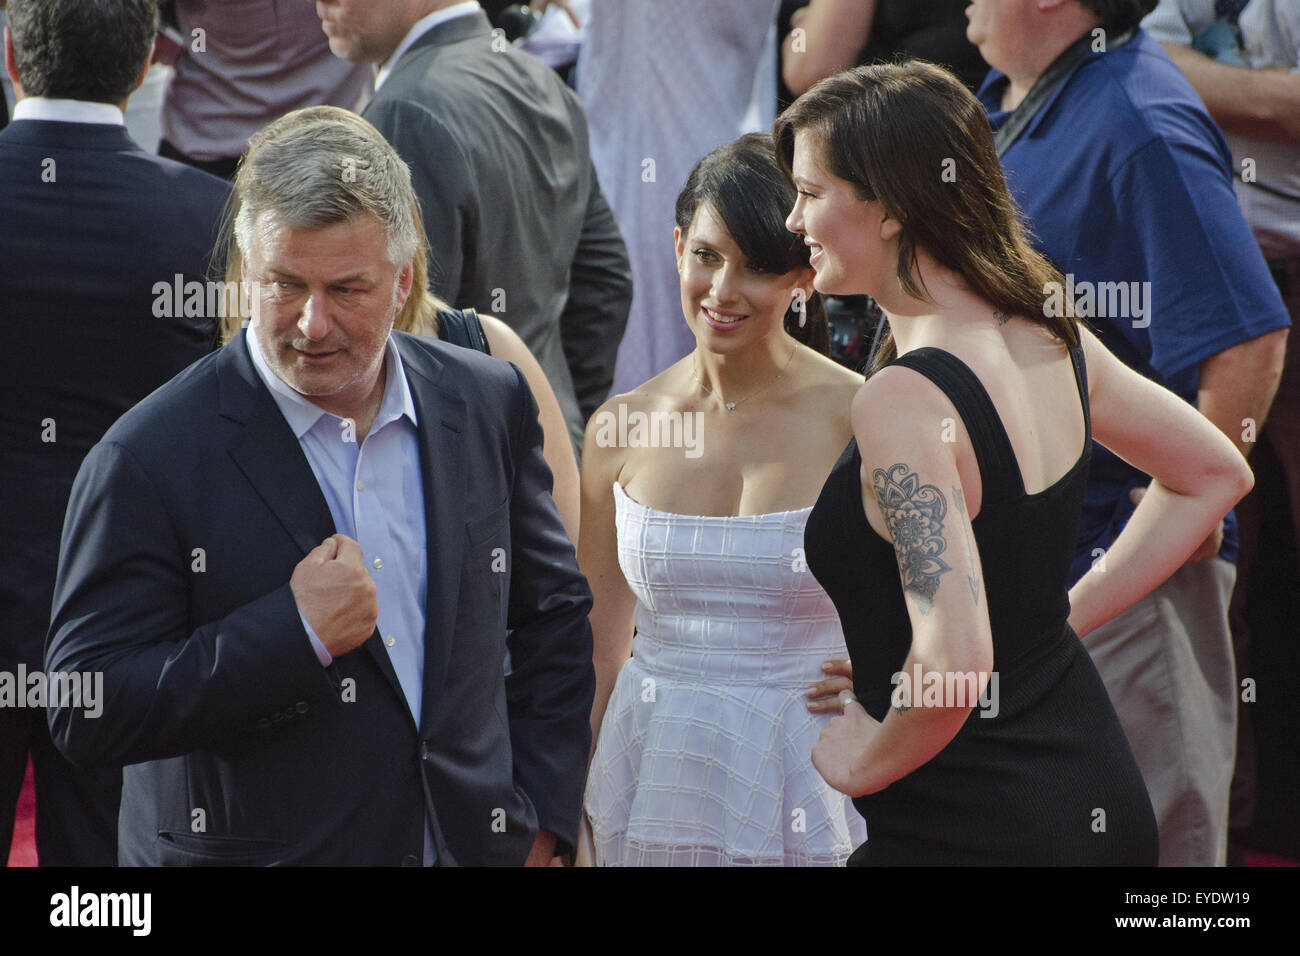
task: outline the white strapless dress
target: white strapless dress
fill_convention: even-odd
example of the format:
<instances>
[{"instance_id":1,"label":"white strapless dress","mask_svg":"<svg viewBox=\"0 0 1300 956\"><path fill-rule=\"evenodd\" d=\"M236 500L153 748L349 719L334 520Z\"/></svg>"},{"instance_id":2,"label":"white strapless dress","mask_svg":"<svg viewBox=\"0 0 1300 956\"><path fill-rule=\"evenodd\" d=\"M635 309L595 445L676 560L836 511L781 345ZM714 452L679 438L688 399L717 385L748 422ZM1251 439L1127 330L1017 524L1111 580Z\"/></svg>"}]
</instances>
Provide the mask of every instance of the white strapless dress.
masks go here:
<instances>
[{"instance_id":1,"label":"white strapless dress","mask_svg":"<svg viewBox=\"0 0 1300 956\"><path fill-rule=\"evenodd\" d=\"M810 752L830 718L807 712L805 687L822 678L822 661L847 657L838 614L803 560L803 529L811 509L749 516L690 516L664 512L638 504L614 483L619 563L636 600L634 654L619 673L605 714L586 789L585 805L592 822L598 865L841 865L866 838L865 825L847 797L829 788L812 765Z\"/></svg>"}]
</instances>

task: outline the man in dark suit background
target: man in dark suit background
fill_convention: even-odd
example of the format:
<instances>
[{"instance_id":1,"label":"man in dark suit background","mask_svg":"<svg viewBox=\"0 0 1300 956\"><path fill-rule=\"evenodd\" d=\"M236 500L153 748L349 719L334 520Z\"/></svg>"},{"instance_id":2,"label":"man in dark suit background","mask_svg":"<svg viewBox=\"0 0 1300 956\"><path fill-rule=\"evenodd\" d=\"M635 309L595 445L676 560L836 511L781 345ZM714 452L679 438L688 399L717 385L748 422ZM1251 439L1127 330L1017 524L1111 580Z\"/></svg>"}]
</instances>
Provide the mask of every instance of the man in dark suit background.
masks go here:
<instances>
[{"instance_id":1,"label":"man in dark suit background","mask_svg":"<svg viewBox=\"0 0 1300 956\"><path fill-rule=\"evenodd\" d=\"M585 115L575 94L542 61L516 50L494 32L478 3L447 0L322 0L315 5L334 54L345 59L379 65L375 94L364 113L410 165L431 247L430 268L432 290L458 307L471 307L497 315L518 332L539 360L560 402L579 450L586 420L607 397L632 295L630 268L624 243L598 182L590 155Z\"/></svg>"},{"instance_id":2,"label":"man in dark suit background","mask_svg":"<svg viewBox=\"0 0 1300 956\"><path fill-rule=\"evenodd\" d=\"M0 356L0 673L12 681L41 669L63 519L72 482L85 455L115 419L155 388L216 347L215 315L188 315L156 290L202 281L229 187L219 180L140 150L124 129L122 108L142 80L151 54L156 12L153 0L10 0L5 35L6 65L19 99L13 121L0 135L0 323L5 343ZM36 836L40 865L114 865L120 771L79 772L52 745L44 713L26 686L10 697L0 696L0 854L9 854L15 808L29 753L34 764L37 802Z\"/></svg>"},{"instance_id":3,"label":"man in dark suit background","mask_svg":"<svg viewBox=\"0 0 1300 956\"><path fill-rule=\"evenodd\" d=\"M103 671L105 704L98 720L67 706L50 710L55 740L71 760L125 764L120 832L122 864L226 864L427 865L544 864L574 845L590 737L588 713L594 690L589 591L552 500L536 404L518 368L471 350L391 330L398 313L425 298L413 264L422 253L408 169L375 129L351 112L319 106L289 114L255 136L236 181L239 211L233 228L251 293L251 324L217 353L196 363L122 417L89 454L74 485L65 526L47 656L51 671Z\"/></svg>"}]
</instances>

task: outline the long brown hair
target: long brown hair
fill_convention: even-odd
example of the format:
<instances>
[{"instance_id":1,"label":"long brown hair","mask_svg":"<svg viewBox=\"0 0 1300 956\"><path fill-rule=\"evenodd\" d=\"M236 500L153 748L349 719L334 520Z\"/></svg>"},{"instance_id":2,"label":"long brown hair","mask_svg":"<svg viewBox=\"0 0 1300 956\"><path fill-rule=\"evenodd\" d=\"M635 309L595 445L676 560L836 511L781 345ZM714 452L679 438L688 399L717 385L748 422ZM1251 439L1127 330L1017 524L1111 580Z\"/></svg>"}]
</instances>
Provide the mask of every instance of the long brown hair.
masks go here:
<instances>
[{"instance_id":1,"label":"long brown hair","mask_svg":"<svg viewBox=\"0 0 1300 956\"><path fill-rule=\"evenodd\" d=\"M804 129L816 137L824 169L853 185L861 199L881 201L888 216L901 223L896 274L902 290L917 299L930 300L916 266L917 249L924 248L938 263L961 276L973 291L1000 311L1038 323L1071 348L1079 345L1078 329L1071 317L1044 314L1046 285L1065 282L1059 271L1031 245L1026 228L1006 186L983 106L960 81L939 66L915 60L897 64L858 67L820 81L779 116L773 129L778 156L788 175L791 171L795 134ZM887 331L867 375L893 360L898 350Z\"/></svg>"}]
</instances>

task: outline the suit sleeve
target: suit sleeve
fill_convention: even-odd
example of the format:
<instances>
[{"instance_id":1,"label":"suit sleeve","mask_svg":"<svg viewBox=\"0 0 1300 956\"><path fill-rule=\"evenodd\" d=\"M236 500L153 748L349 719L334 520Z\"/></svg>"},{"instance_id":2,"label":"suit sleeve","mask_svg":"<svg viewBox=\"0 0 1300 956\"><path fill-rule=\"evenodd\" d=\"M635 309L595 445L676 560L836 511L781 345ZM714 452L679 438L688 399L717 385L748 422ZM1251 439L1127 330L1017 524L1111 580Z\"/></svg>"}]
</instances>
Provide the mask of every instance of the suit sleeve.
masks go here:
<instances>
[{"instance_id":1,"label":"suit sleeve","mask_svg":"<svg viewBox=\"0 0 1300 956\"><path fill-rule=\"evenodd\" d=\"M593 166L590 173L592 185L581 234L570 272L569 294L561 318L562 343L583 420L588 420L606 399L612 385L616 358L626 325L632 298L633 286L627 250L611 209L601 189Z\"/></svg>"},{"instance_id":2,"label":"suit sleeve","mask_svg":"<svg viewBox=\"0 0 1300 956\"><path fill-rule=\"evenodd\" d=\"M466 299L466 290L472 287L476 267L474 251L478 229L477 194L470 165L460 147L441 121L421 105L407 100L387 99L372 103L364 115L384 136L410 168L413 188L420 202L422 222L429 242L429 287L433 293L459 307L476 304Z\"/></svg>"},{"instance_id":3,"label":"suit sleeve","mask_svg":"<svg viewBox=\"0 0 1300 956\"><path fill-rule=\"evenodd\" d=\"M95 708L52 699L47 713L54 741L67 758L78 765L121 765L181 755L239 735L267 728L270 715L289 708L341 706L331 673L322 668L303 629L288 581L218 620L189 629L188 577L195 572L153 482L130 452L118 443L100 442L85 459L72 490L63 533L45 665L48 672L90 674L92 681L102 680L102 692Z\"/></svg>"},{"instance_id":4,"label":"suit sleeve","mask_svg":"<svg viewBox=\"0 0 1300 956\"><path fill-rule=\"evenodd\" d=\"M540 828L554 832L560 840L575 848L590 739L589 715L595 688L592 635L587 618L593 601L585 578L578 570L576 557L551 496L552 477L542 455L542 435L537 406L521 372L512 365L518 379L519 417L513 449L515 466L511 506L511 567L508 618L511 671L505 681L516 784L536 806Z\"/></svg>"}]
</instances>

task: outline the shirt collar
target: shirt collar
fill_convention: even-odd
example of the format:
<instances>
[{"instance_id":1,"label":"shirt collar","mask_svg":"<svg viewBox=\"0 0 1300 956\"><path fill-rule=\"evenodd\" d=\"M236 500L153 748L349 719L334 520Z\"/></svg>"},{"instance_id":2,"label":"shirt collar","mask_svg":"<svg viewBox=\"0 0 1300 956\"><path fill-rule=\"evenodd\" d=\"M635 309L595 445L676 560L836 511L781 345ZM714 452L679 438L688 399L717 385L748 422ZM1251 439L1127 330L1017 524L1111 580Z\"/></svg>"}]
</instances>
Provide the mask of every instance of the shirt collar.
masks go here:
<instances>
[{"instance_id":1,"label":"shirt collar","mask_svg":"<svg viewBox=\"0 0 1300 956\"><path fill-rule=\"evenodd\" d=\"M418 39L435 26L455 18L475 13L482 9L478 0L465 0L429 14L417 21L410 29L389 58L377 68L374 89L377 91L389 77L400 58Z\"/></svg>"},{"instance_id":2,"label":"shirt collar","mask_svg":"<svg viewBox=\"0 0 1300 956\"><path fill-rule=\"evenodd\" d=\"M40 120L125 126L123 111L117 105L71 99L62 99L33 96L26 96L14 105L13 120Z\"/></svg>"},{"instance_id":3,"label":"shirt collar","mask_svg":"<svg viewBox=\"0 0 1300 956\"><path fill-rule=\"evenodd\" d=\"M1008 119L1014 110L1004 110L1001 105L1003 95L1009 80L1009 76L992 67L978 90L977 97L985 107L991 124L995 130ZM1075 63L1054 90L1051 95L1042 105L1025 128L1022 135L1031 136L1051 112L1057 99L1061 97L1077 72L1086 64L1105 55L1105 51L1090 50Z\"/></svg>"},{"instance_id":4,"label":"shirt collar","mask_svg":"<svg viewBox=\"0 0 1300 956\"><path fill-rule=\"evenodd\" d=\"M267 364L250 326L246 326L244 339L256 372L268 389L298 440L317 423L322 416L330 414L284 382ZM406 416L414 426L419 423L400 353L391 333L386 341L385 354L386 383L381 405L370 430L372 434L390 422Z\"/></svg>"}]
</instances>

